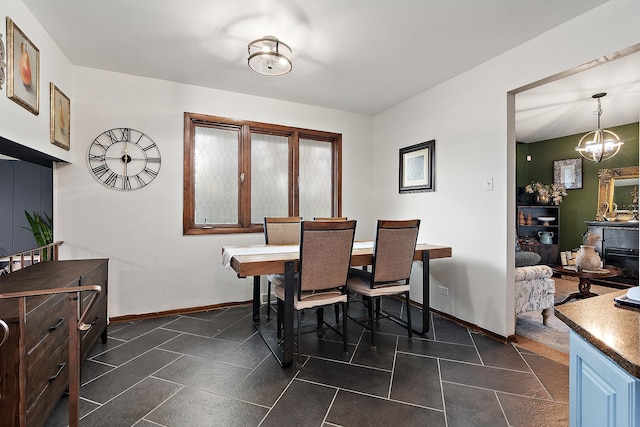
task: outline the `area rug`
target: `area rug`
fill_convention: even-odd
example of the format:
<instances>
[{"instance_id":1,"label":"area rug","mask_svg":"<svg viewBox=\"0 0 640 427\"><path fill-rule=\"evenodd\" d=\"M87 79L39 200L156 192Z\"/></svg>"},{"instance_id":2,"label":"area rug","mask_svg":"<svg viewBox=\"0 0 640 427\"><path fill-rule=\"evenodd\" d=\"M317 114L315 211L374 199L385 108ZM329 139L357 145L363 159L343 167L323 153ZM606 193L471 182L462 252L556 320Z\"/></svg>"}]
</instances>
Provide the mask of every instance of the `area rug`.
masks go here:
<instances>
[{"instance_id":1,"label":"area rug","mask_svg":"<svg viewBox=\"0 0 640 427\"><path fill-rule=\"evenodd\" d=\"M537 342L565 353L569 353L569 334L570 328L552 313L546 326L542 324L542 316L540 312L529 312L516 317L516 336L526 338ZM559 278L554 278L556 285L555 303L560 302L569 294L577 291L577 283L576 281ZM618 289L601 286L593 285L591 291L600 295L617 291Z\"/></svg>"}]
</instances>

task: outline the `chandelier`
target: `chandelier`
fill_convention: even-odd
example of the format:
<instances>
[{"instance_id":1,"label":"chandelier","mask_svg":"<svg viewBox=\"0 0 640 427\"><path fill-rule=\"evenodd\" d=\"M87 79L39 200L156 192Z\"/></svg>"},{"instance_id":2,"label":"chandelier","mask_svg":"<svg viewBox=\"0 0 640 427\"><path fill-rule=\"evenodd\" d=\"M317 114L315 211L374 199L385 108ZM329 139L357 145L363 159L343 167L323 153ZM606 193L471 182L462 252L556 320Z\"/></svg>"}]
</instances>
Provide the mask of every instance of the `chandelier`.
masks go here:
<instances>
[{"instance_id":1,"label":"chandelier","mask_svg":"<svg viewBox=\"0 0 640 427\"><path fill-rule=\"evenodd\" d=\"M602 114L601 102L601 98L607 95L605 93L597 93L591 97L597 99L598 105L597 110L593 113L597 115L597 130L588 133L581 138L576 149L583 158L596 163L612 158L619 152L621 147L624 143L620 139L614 132L601 129L600 119Z\"/></svg>"},{"instance_id":2,"label":"chandelier","mask_svg":"<svg viewBox=\"0 0 640 427\"><path fill-rule=\"evenodd\" d=\"M251 69L261 74L271 76L279 76L289 73L292 69L292 52L290 47L273 36L263 36L265 37L252 41L248 46L248 64Z\"/></svg>"}]
</instances>

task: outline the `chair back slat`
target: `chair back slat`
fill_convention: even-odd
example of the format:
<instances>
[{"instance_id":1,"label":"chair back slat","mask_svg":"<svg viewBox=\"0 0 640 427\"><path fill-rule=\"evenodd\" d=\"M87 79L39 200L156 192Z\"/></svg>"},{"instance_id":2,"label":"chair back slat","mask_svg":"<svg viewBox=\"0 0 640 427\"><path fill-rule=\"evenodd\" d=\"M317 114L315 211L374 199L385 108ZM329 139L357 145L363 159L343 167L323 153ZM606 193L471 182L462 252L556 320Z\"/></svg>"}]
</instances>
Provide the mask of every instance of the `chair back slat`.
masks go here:
<instances>
[{"instance_id":1,"label":"chair back slat","mask_svg":"<svg viewBox=\"0 0 640 427\"><path fill-rule=\"evenodd\" d=\"M405 220L399 221L383 220L378 221L374 255L373 268L372 285L406 280L410 277L419 228L420 220Z\"/></svg>"},{"instance_id":2,"label":"chair back slat","mask_svg":"<svg viewBox=\"0 0 640 427\"><path fill-rule=\"evenodd\" d=\"M346 217L314 217L314 220L319 221L344 221L349 219Z\"/></svg>"},{"instance_id":3,"label":"chair back slat","mask_svg":"<svg viewBox=\"0 0 640 427\"><path fill-rule=\"evenodd\" d=\"M264 217L264 223L265 243L271 245L298 245L300 242L300 229L301 217Z\"/></svg>"},{"instance_id":4,"label":"chair back slat","mask_svg":"<svg viewBox=\"0 0 640 427\"><path fill-rule=\"evenodd\" d=\"M346 285L352 250L356 224L355 220L347 221L302 221L300 263L300 279L299 284L301 292L322 290L342 287Z\"/></svg>"}]
</instances>

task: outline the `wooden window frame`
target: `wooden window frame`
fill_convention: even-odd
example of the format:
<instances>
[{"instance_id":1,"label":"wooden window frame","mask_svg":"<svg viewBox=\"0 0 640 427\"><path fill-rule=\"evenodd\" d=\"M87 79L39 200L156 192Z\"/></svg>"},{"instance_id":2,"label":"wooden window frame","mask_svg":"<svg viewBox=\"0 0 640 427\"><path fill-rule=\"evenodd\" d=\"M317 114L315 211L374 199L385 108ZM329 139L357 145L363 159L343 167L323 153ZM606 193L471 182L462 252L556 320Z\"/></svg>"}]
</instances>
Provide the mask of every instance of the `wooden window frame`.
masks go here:
<instances>
[{"instance_id":1,"label":"wooden window frame","mask_svg":"<svg viewBox=\"0 0 640 427\"><path fill-rule=\"evenodd\" d=\"M299 216L299 190L298 186L299 168L299 140L305 139L332 143L332 216L342 216L342 135L335 133L214 116L184 112L183 199L183 235L246 233L254 233L263 232L263 223L251 223L251 135L255 133L288 137L289 142L288 191L288 216ZM195 222L194 136L196 127L208 127L220 129L238 130L238 224L199 224ZM244 172L244 181L240 178Z\"/></svg>"}]
</instances>

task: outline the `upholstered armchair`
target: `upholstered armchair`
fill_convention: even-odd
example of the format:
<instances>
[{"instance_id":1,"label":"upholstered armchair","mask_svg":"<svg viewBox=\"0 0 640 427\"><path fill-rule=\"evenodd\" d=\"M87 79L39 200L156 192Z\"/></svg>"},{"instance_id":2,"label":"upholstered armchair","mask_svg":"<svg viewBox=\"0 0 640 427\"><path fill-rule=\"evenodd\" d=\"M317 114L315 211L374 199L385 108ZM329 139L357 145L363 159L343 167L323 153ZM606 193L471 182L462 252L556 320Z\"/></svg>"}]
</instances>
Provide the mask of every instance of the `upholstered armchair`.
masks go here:
<instances>
[{"instance_id":1,"label":"upholstered armchair","mask_svg":"<svg viewBox=\"0 0 640 427\"><path fill-rule=\"evenodd\" d=\"M548 265L531 265L533 266L515 267L515 312L516 316L523 313L534 311L541 311L544 326L546 324L554 305L555 283L552 277L553 271Z\"/></svg>"}]
</instances>

